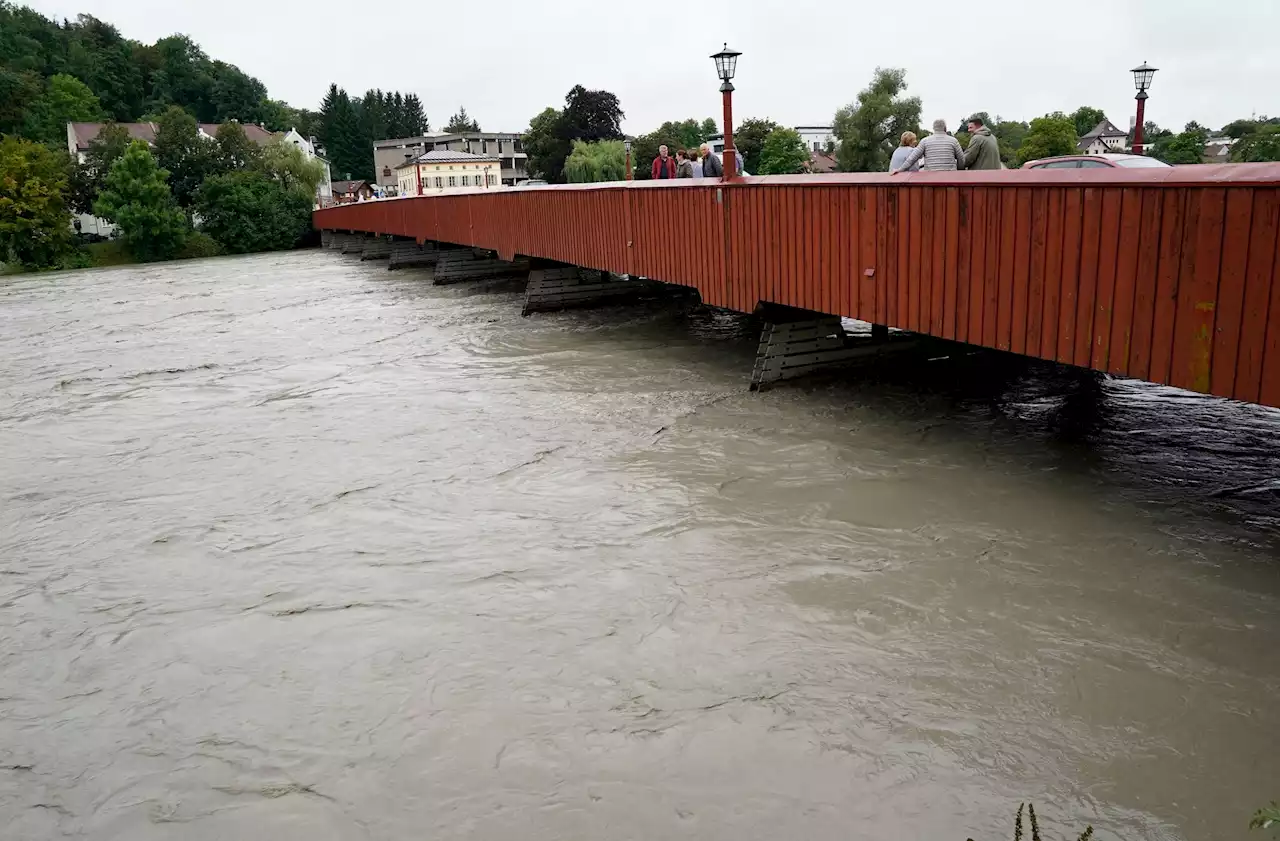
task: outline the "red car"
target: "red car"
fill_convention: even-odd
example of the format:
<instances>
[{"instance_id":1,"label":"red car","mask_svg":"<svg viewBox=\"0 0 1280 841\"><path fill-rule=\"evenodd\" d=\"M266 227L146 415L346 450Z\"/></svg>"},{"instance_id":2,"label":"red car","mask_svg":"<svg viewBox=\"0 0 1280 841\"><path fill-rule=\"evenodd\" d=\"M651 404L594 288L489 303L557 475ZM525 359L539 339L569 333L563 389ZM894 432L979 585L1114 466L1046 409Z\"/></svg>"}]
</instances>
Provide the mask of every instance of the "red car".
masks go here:
<instances>
[{"instance_id":1,"label":"red car","mask_svg":"<svg viewBox=\"0 0 1280 841\"><path fill-rule=\"evenodd\" d=\"M1100 154L1096 155L1072 155L1048 158L1030 161L1023 165L1022 169L1072 169L1166 167L1170 165L1156 159L1144 156L1123 154Z\"/></svg>"}]
</instances>

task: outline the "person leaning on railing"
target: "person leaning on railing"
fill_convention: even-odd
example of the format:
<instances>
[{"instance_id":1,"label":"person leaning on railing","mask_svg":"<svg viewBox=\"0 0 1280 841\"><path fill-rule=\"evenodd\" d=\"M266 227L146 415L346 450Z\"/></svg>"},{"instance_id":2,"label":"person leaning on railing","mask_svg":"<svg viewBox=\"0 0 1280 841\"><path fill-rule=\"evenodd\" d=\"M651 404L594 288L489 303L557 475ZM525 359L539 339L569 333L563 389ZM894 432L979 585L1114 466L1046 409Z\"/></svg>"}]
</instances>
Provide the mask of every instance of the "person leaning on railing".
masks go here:
<instances>
[{"instance_id":1,"label":"person leaning on railing","mask_svg":"<svg viewBox=\"0 0 1280 841\"><path fill-rule=\"evenodd\" d=\"M918 161L922 161L921 169L925 171L953 171L965 169L964 151L956 139L948 134L945 120L938 119L933 122L933 133L921 140L916 148L906 157L903 167L895 170L893 174L906 170Z\"/></svg>"}]
</instances>

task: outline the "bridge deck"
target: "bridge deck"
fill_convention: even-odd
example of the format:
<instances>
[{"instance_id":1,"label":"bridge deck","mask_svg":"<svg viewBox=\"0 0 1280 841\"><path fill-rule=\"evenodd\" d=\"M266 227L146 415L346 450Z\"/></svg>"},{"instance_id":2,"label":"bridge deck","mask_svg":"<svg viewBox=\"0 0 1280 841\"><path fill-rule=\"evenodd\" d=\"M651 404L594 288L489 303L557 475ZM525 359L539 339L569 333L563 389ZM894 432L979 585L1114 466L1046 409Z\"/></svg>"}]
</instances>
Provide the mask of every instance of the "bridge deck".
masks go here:
<instances>
[{"instance_id":1,"label":"bridge deck","mask_svg":"<svg viewBox=\"0 0 1280 841\"><path fill-rule=\"evenodd\" d=\"M1270 406L1280 406L1280 163L1132 170L1079 170L762 177L734 181L640 182L495 190L337 206L315 212L316 228L387 234L491 249L507 260L522 255L695 287L706 304L747 312L769 301Z\"/></svg>"}]
</instances>

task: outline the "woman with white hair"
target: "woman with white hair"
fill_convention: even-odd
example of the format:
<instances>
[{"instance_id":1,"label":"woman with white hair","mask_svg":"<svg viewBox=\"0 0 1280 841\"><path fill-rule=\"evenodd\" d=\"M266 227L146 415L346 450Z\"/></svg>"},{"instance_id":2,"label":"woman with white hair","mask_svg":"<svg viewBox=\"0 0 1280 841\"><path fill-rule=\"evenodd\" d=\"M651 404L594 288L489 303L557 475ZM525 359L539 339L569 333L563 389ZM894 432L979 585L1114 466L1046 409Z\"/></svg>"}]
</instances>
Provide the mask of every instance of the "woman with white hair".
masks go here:
<instances>
[{"instance_id":1,"label":"woman with white hair","mask_svg":"<svg viewBox=\"0 0 1280 841\"><path fill-rule=\"evenodd\" d=\"M898 168L894 170L894 174L911 169L917 161L921 162L920 168L925 171L954 171L964 169L964 152L957 140L947 133L946 120L938 119L933 122L933 133L923 139L906 157Z\"/></svg>"}]
</instances>

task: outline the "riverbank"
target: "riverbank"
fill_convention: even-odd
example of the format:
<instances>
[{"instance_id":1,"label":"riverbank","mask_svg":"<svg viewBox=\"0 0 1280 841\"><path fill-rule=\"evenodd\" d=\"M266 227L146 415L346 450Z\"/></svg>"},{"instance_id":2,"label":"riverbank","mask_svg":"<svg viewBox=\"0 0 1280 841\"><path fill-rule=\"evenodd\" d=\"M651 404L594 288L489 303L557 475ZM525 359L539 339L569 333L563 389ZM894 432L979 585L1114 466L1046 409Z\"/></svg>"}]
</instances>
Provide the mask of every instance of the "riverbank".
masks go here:
<instances>
[{"instance_id":1,"label":"riverbank","mask_svg":"<svg viewBox=\"0 0 1280 841\"><path fill-rule=\"evenodd\" d=\"M0 263L0 276L12 276L74 270L86 268L107 268L142 264L118 238L83 244L71 255L63 266L46 269L28 269L16 263ZM211 237L198 231L189 233L182 249L173 259L158 262L175 262L228 255ZM312 232L302 239L292 250L302 250L315 247L319 244L318 233Z\"/></svg>"}]
</instances>

